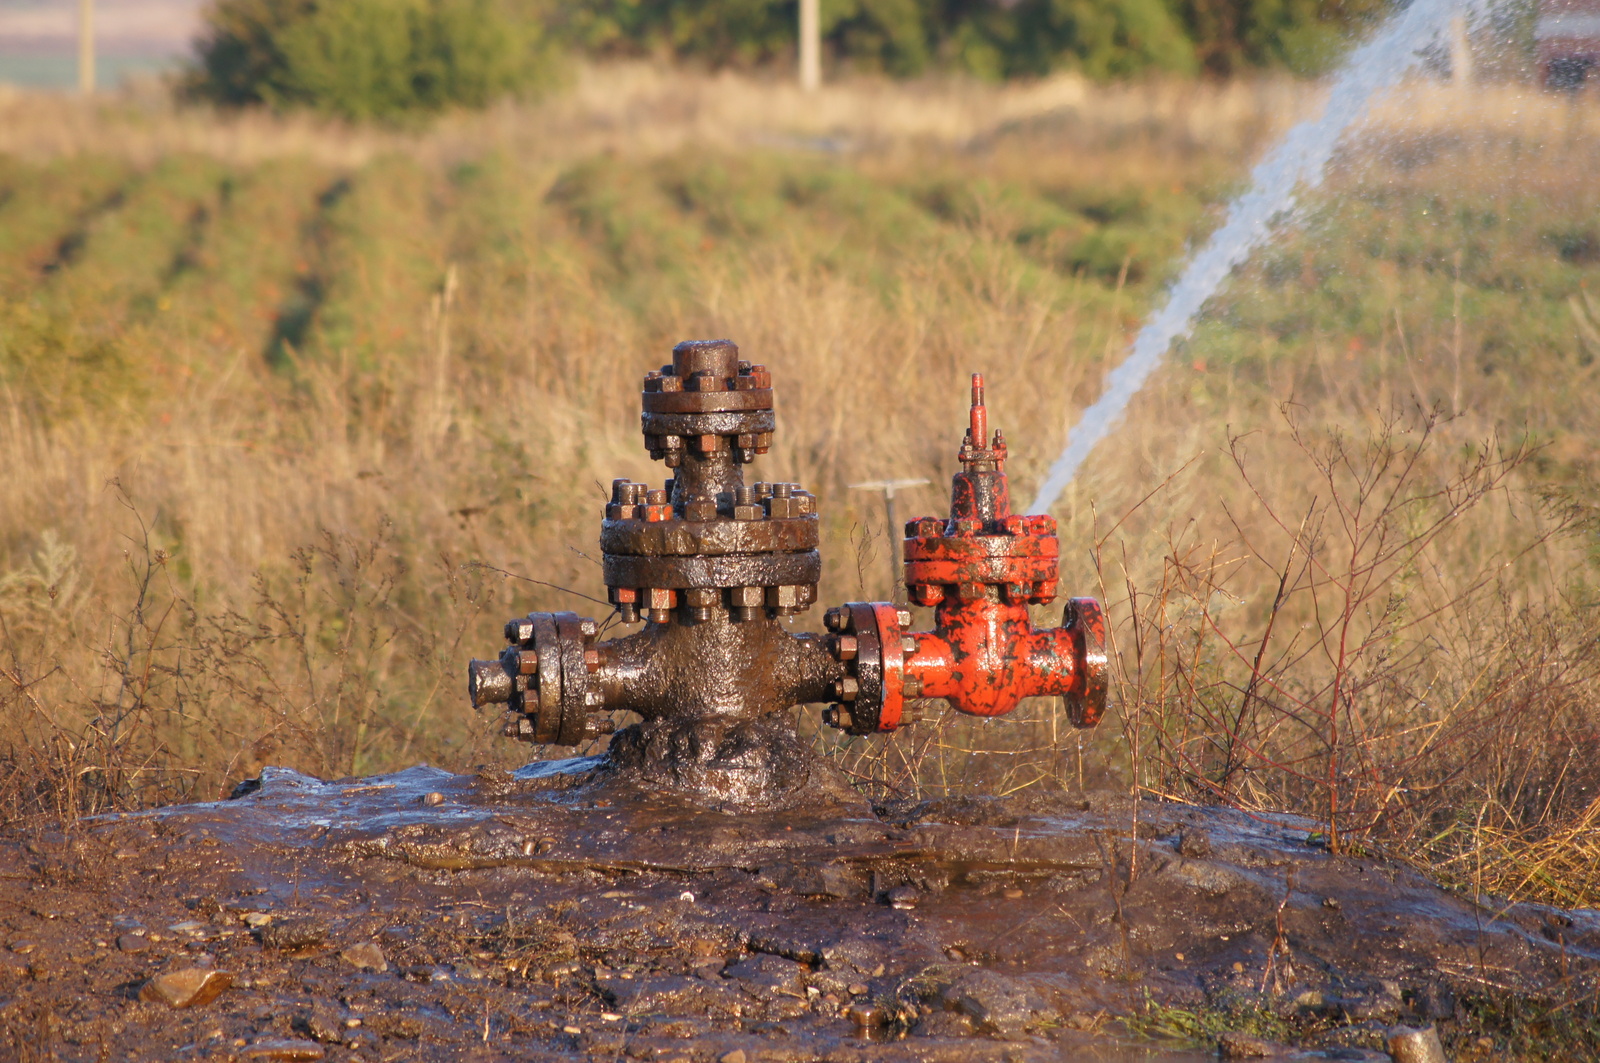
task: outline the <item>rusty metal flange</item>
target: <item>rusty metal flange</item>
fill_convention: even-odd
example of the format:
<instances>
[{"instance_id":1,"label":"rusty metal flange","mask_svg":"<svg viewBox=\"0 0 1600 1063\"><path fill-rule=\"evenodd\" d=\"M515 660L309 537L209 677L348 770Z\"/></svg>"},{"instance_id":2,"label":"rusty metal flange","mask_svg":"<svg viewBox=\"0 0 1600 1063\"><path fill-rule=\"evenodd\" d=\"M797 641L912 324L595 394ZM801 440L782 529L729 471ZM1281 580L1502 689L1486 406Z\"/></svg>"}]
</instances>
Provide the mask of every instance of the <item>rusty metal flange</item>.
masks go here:
<instances>
[{"instance_id":1,"label":"rusty metal flange","mask_svg":"<svg viewBox=\"0 0 1600 1063\"><path fill-rule=\"evenodd\" d=\"M738 359L738 346L727 340L681 342L674 349L672 363L646 375L641 396L641 427L651 457L675 468L681 465L685 451L712 453L729 449L735 462L746 463L769 450L776 424L770 374L765 367Z\"/></svg>"},{"instance_id":2,"label":"rusty metal flange","mask_svg":"<svg viewBox=\"0 0 1600 1063\"><path fill-rule=\"evenodd\" d=\"M853 602L828 610L823 621L832 634L827 645L831 654L843 665L844 677L835 681L833 693L837 701L824 712L824 722L852 734L861 735L893 731L906 721L905 700L919 696L920 681L906 675L904 662L916 645L907 635L913 618L908 610L886 603Z\"/></svg>"}]
</instances>

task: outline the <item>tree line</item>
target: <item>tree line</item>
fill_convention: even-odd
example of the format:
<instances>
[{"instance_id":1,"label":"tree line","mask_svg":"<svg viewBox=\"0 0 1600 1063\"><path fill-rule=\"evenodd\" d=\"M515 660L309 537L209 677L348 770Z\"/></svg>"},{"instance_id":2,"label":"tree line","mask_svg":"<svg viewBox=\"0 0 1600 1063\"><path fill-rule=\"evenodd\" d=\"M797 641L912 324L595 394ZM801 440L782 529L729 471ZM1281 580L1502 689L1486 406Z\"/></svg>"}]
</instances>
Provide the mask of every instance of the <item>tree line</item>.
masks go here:
<instances>
[{"instance_id":1,"label":"tree line","mask_svg":"<svg viewBox=\"0 0 1600 1063\"><path fill-rule=\"evenodd\" d=\"M652 56L716 67L750 68L792 61L797 46L798 0L215 0L206 10L195 62L185 84L190 94L225 104L317 109L355 119L390 118L452 106L481 106L501 96L533 94L557 77L563 55ZM823 43L831 67L907 77L948 70L987 78L1031 77L1069 69L1100 80L1157 73L1224 76L1264 67L1311 74L1328 65L1349 35L1382 14L1383 0L820 0Z\"/></svg>"}]
</instances>

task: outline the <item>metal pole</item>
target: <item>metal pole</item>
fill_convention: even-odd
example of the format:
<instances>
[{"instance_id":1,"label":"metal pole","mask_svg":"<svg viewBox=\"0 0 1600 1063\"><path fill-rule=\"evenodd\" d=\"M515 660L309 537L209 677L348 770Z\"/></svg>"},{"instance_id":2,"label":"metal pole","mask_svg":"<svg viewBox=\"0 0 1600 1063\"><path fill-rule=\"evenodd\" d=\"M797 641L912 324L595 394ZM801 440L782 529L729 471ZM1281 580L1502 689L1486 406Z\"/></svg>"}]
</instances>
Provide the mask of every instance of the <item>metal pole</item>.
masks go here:
<instances>
[{"instance_id":1,"label":"metal pole","mask_svg":"<svg viewBox=\"0 0 1600 1063\"><path fill-rule=\"evenodd\" d=\"M903 549L904 533L897 516L896 490L930 484L928 479L900 479L898 480L872 481L849 485L850 489L881 490L884 494L888 532L889 549L887 553L890 571L891 598L895 605L906 604L907 597L903 576Z\"/></svg>"},{"instance_id":2,"label":"metal pole","mask_svg":"<svg viewBox=\"0 0 1600 1063\"><path fill-rule=\"evenodd\" d=\"M799 73L801 88L807 92L816 91L820 86L821 79L820 60L820 25L819 0L800 0L799 9Z\"/></svg>"},{"instance_id":3,"label":"metal pole","mask_svg":"<svg viewBox=\"0 0 1600 1063\"><path fill-rule=\"evenodd\" d=\"M88 95L94 92L96 83L95 68L94 24L93 0L79 0L78 81L79 89L82 94Z\"/></svg>"}]
</instances>

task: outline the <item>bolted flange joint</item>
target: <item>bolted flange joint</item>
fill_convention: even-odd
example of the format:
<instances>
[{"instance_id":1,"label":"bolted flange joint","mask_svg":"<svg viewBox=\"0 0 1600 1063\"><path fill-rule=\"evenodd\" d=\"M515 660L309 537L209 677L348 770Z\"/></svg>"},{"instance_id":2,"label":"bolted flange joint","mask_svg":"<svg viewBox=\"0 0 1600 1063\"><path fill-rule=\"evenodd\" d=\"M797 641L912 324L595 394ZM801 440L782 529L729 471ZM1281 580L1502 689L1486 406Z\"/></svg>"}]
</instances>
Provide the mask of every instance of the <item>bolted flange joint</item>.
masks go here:
<instances>
[{"instance_id":1,"label":"bolted flange joint","mask_svg":"<svg viewBox=\"0 0 1600 1063\"><path fill-rule=\"evenodd\" d=\"M490 704L507 704L503 734L532 743L574 744L610 730L610 721L590 721L591 714L605 711L605 697L591 678L600 669L602 654L596 643L599 625L572 612L534 613L507 622L504 629L508 645L495 661L473 660L469 666L469 694L475 709Z\"/></svg>"}]
</instances>

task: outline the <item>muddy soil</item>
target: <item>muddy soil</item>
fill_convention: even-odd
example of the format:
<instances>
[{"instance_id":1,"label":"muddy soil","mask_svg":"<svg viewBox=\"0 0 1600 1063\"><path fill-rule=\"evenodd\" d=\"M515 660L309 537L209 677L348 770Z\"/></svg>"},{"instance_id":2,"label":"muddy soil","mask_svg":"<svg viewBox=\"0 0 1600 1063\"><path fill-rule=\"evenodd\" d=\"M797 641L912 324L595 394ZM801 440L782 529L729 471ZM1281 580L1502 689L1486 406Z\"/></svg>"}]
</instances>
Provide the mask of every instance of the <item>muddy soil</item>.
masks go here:
<instances>
[{"instance_id":1,"label":"muddy soil","mask_svg":"<svg viewBox=\"0 0 1600 1063\"><path fill-rule=\"evenodd\" d=\"M739 817L674 804L576 759L483 778L418 767L392 775L328 782L273 768L238 799L86 821L70 831L0 840L0 1058L69 1060L206 1059L788 1061L1144 1059L1160 1047L1132 1042L1114 1020L1157 1004L1197 1008L1237 994L1327 1019L1321 1058L1388 1059L1376 1049L1390 1023L1448 1021L1456 995L1481 984L1530 989L1600 980L1600 914L1522 905L1494 911L1442 891L1399 864L1329 855L1310 822L1093 795L947 800L876 809L840 795L807 810Z\"/></svg>"}]
</instances>

